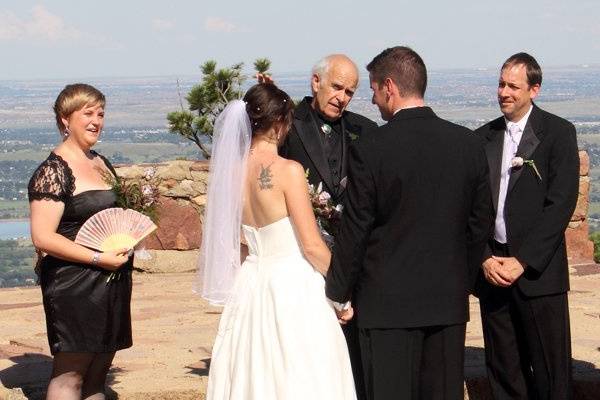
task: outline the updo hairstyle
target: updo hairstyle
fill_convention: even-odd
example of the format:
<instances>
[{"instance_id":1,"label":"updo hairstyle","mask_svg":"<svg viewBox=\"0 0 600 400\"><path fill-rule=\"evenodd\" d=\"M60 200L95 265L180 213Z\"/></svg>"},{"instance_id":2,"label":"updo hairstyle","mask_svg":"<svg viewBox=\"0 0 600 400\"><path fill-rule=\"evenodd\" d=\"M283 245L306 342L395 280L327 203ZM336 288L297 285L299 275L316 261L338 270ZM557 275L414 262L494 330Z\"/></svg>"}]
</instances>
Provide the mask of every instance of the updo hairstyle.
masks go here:
<instances>
[{"instance_id":1,"label":"updo hairstyle","mask_svg":"<svg viewBox=\"0 0 600 400\"><path fill-rule=\"evenodd\" d=\"M259 130L265 131L270 129L274 123L282 123L284 126L284 132L288 131L292 123L294 104L288 94L280 89L275 85L271 83L261 83L253 86L247 91L243 99L246 103L246 110L250 119L253 137Z\"/></svg>"},{"instance_id":2,"label":"updo hairstyle","mask_svg":"<svg viewBox=\"0 0 600 400\"><path fill-rule=\"evenodd\" d=\"M99 105L104 108L105 104L105 95L97 89L90 85L81 83L66 85L65 87L58 96L53 107L57 126L62 135L65 135L66 131L66 127L63 123L62 118L68 119L73 112L81 109L86 106L94 106Z\"/></svg>"}]
</instances>

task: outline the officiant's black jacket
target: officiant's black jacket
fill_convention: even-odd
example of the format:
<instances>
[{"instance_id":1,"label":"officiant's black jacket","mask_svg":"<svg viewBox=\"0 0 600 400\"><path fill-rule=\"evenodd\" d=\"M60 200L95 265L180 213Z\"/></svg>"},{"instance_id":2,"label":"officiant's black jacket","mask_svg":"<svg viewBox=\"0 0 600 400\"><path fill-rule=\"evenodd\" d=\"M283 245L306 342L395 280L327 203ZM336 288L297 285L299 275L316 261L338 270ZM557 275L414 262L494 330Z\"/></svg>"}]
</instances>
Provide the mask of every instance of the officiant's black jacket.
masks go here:
<instances>
[{"instance_id":1,"label":"officiant's black jacket","mask_svg":"<svg viewBox=\"0 0 600 400\"><path fill-rule=\"evenodd\" d=\"M525 165L513 171L510 177L504 208L509 253L527 266L525 271L516 284L525 296L540 296L566 292L569 288L567 255L564 232L569 222L577 202L579 179L579 159L575 127L569 122L533 105L517 151L517 156L533 161L540 174L541 180L531 166ZM500 117L481 127L475 133L484 140L490 171L491 187L495 210L496 209L500 183L500 175L505 127L504 117ZM484 295L488 286L481 275L476 285L476 294ZM491 249L487 246L485 259L491 255Z\"/></svg>"},{"instance_id":2,"label":"officiant's black jacket","mask_svg":"<svg viewBox=\"0 0 600 400\"><path fill-rule=\"evenodd\" d=\"M341 202L345 191L345 187L338 182L347 175L347 149L350 143L359 138L365 131L376 128L377 124L369 119L353 112L344 111L341 117L341 126L344 133L342 137L342 152L338 157L341 164L341 175L333 180L332 172L322 146L320 129L311 113L311 107L312 97L305 97L295 108L292 127L279 151L280 156L299 162L304 168L309 170L308 181L317 187L319 183L323 182L323 190L328 192L336 203Z\"/></svg>"},{"instance_id":3,"label":"officiant's black jacket","mask_svg":"<svg viewBox=\"0 0 600 400\"><path fill-rule=\"evenodd\" d=\"M362 328L405 328L464 323L468 320L469 267L478 269L493 222L492 206L487 163L482 143L470 130L441 119L427 106L400 110L388 123L353 143L349 150L347 194L340 231L335 241L332 263L327 277L326 292L330 299L342 302L352 297L358 325Z\"/></svg>"}]
</instances>

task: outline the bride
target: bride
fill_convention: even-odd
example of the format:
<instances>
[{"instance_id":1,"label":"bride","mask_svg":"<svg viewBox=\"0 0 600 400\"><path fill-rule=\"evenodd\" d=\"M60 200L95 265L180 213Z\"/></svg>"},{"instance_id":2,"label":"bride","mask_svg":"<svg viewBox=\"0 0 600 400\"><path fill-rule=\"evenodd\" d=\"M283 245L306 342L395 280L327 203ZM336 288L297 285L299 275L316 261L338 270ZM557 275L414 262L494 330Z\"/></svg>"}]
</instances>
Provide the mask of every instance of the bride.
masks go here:
<instances>
[{"instance_id":1,"label":"bride","mask_svg":"<svg viewBox=\"0 0 600 400\"><path fill-rule=\"evenodd\" d=\"M346 342L331 304L325 297L323 276L327 271L331 256L319 233L308 195L305 173L300 164L278 156L277 149L291 125L293 103L287 94L271 83L254 85L246 94L243 101L231 101L216 121L207 206L200 260L200 289L203 296L213 304L225 304L212 354L207 393L207 400L243 399L278 400L298 399L327 400L356 399ZM250 253L240 267L240 229L244 234Z\"/></svg>"}]
</instances>

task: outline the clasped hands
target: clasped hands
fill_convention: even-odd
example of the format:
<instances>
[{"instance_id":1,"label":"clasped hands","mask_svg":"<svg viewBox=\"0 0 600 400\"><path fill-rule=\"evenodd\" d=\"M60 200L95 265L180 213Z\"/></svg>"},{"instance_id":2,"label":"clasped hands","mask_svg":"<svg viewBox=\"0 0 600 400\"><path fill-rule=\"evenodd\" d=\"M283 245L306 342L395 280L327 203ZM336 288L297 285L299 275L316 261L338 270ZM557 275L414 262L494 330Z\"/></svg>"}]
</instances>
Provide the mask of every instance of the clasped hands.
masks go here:
<instances>
[{"instance_id":1,"label":"clasped hands","mask_svg":"<svg viewBox=\"0 0 600 400\"><path fill-rule=\"evenodd\" d=\"M482 267L485 279L493 285L501 287L508 287L515 283L524 272L525 266L514 257L504 257L492 256L483 262Z\"/></svg>"},{"instance_id":2,"label":"clasped hands","mask_svg":"<svg viewBox=\"0 0 600 400\"><path fill-rule=\"evenodd\" d=\"M345 309L338 311L336 308L335 311L336 315L340 324L343 325L347 324L353 317L354 315L353 307L351 306L350 306L346 309Z\"/></svg>"}]
</instances>

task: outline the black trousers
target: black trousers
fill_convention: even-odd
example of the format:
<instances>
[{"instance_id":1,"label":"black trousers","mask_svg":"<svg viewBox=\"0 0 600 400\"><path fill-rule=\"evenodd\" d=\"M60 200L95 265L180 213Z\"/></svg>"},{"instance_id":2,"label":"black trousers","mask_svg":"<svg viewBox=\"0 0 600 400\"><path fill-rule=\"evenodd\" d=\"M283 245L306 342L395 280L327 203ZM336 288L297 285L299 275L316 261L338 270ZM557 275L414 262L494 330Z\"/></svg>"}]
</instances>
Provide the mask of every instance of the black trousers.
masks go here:
<instances>
[{"instance_id":1,"label":"black trousers","mask_svg":"<svg viewBox=\"0 0 600 400\"><path fill-rule=\"evenodd\" d=\"M466 323L456 325L403 329L359 329L359 335L367 399L372 400L464 400L464 351Z\"/></svg>"},{"instance_id":2,"label":"black trousers","mask_svg":"<svg viewBox=\"0 0 600 400\"><path fill-rule=\"evenodd\" d=\"M348 348L357 397L357 400L366 400L366 397L362 364L359 340L359 332L354 318L345 325L341 326L345 336Z\"/></svg>"},{"instance_id":3,"label":"black trousers","mask_svg":"<svg viewBox=\"0 0 600 400\"><path fill-rule=\"evenodd\" d=\"M544 400L563 400L572 398L572 375L571 344L567 293L562 293L537 297L527 297L516 287L502 288L491 286L480 299L480 303L485 346L487 374L494 400L517 399ZM508 256L510 251L506 246L495 243L492 250L495 255Z\"/></svg>"}]
</instances>

